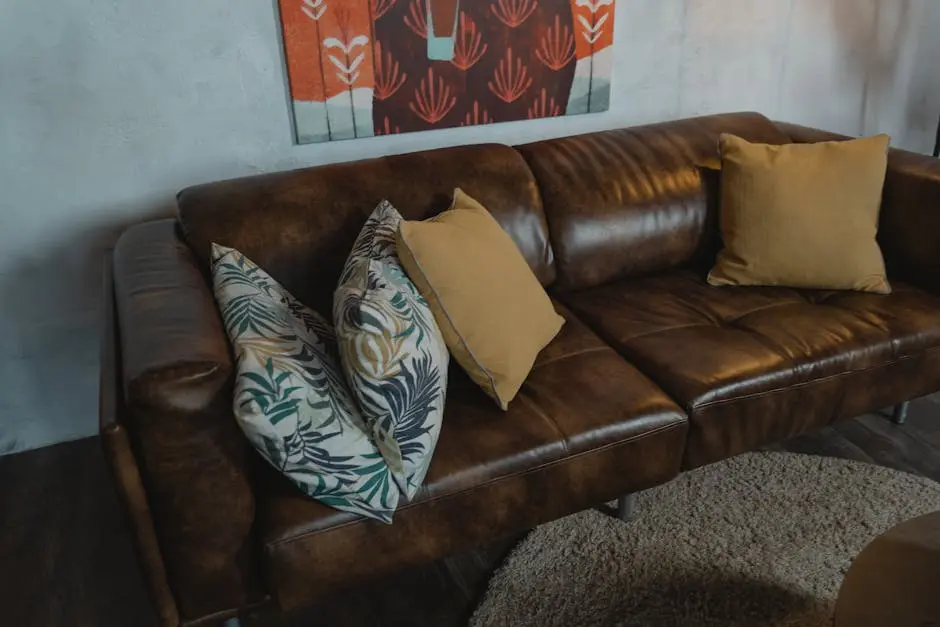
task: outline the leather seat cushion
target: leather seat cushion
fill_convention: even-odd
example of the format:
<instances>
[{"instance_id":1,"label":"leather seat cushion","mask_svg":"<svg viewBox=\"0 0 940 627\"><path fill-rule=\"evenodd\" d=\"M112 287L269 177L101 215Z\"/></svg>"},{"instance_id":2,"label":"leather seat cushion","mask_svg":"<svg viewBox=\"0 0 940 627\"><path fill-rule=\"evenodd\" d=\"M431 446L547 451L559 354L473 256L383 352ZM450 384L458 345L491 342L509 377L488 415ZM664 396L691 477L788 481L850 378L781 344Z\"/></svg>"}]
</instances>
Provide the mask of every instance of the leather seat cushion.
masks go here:
<instances>
[{"instance_id":1,"label":"leather seat cushion","mask_svg":"<svg viewBox=\"0 0 940 627\"><path fill-rule=\"evenodd\" d=\"M692 468L798 434L842 418L851 417L940 389L940 298L905 284L895 284L892 295L763 287L711 287L700 274L684 271L624 281L561 296L568 306L587 324L682 405L690 417L690 438L683 467Z\"/></svg>"},{"instance_id":2,"label":"leather seat cushion","mask_svg":"<svg viewBox=\"0 0 940 627\"><path fill-rule=\"evenodd\" d=\"M264 484L258 491L258 527L264 549L263 566L268 584L283 608L292 608L347 585L441 557L509 533L666 481L678 474L687 427L685 416L660 389L557 303L567 321L556 339L543 350L519 395L504 413L459 369L453 369L441 434L425 483L412 502L398 508L392 525L384 525L331 509L304 496L272 470L263 473ZM367 560L361 555L364 546L370 547Z\"/></svg>"}]
</instances>

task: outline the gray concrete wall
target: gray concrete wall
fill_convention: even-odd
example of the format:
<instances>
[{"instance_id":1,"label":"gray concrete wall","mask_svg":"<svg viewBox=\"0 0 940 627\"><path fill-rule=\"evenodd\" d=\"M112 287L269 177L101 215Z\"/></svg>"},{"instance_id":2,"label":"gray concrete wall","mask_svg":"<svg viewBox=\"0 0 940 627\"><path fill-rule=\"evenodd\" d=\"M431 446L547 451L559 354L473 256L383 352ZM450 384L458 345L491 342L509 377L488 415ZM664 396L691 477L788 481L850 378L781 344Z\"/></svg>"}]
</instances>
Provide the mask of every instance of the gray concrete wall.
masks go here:
<instances>
[{"instance_id":1,"label":"gray concrete wall","mask_svg":"<svg viewBox=\"0 0 940 627\"><path fill-rule=\"evenodd\" d=\"M115 0L0 0L0 450L30 448L95 433L100 270L102 254L127 224L173 212L173 194L182 187L215 179L454 144L487 141L515 142L714 112L755 109L773 117L853 134L888 131L900 146L927 152L940 109L940 79L936 70L940 2L925 0L618 0L612 110L606 114L299 147L292 145L274 5L270 0L173 0L120 2Z\"/></svg>"}]
</instances>

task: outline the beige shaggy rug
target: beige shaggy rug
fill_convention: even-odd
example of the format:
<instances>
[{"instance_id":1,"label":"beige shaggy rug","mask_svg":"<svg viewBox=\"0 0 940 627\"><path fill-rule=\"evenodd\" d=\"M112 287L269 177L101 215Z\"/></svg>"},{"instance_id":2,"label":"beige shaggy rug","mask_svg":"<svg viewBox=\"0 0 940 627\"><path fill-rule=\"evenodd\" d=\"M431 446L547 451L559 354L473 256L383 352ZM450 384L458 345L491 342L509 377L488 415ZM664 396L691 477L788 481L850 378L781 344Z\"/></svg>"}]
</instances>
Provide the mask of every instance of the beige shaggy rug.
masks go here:
<instances>
[{"instance_id":1,"label":"beige shaggy rug","mask_svg":"<svg viewBox=\"0 0 940 627\"><path fill-rule=\"evenodd\" d=\"M628 524L596 511L587 511L538 527L523 540L492 579L487 593L471 620L471 627L579 627L583 626L664 627L830 627L839 586L854 556L873 538L901 521L940 509L940 483L873 465L831 458L784 453L750 453L688 473L668 484L639 494L637 519Z\"/></svg>"}]
</instances>

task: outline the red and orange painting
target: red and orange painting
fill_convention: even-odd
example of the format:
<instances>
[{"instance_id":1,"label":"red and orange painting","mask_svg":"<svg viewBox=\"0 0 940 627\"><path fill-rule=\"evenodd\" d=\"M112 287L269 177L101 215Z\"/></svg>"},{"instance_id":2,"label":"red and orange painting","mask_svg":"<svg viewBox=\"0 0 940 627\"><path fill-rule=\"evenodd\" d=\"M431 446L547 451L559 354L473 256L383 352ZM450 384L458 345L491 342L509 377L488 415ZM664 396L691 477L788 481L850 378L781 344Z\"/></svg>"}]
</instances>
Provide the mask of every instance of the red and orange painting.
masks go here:
<instances>
[{"instance_id":1,"label":"red and orange painting","mask_svg":"<svg viewBox=\"0 0 940 627\"><path fill-rule=\"evenodd\" d=\"M615 0L279 0L291 95L298 143L310 143L435 129L606 111L609 106Z\"/></svg>"}]
</instances>

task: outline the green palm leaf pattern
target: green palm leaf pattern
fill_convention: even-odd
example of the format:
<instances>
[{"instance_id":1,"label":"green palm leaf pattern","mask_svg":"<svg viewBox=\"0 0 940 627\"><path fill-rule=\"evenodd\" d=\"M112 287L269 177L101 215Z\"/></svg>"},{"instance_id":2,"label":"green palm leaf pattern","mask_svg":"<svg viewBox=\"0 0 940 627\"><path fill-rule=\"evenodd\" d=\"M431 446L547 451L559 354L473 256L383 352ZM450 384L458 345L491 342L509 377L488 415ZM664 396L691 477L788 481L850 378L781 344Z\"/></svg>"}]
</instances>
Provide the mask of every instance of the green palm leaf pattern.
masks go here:
<instances>
[{"instance_id":1,"label":"green palm leaf pattern","mask_svg":"<svg viewBox=\"0 0 940 627\"><path fill-rule=\"evenodd\" d=\"M443 413L445 378L435 366L431 355L424 355L411 362L411 370L406 363L402 367L399 376L376 382L368 381L361 382L370 390L369 398L381 398L389 411L383 418L383 429L393 432L405 467L414 469L408 478L409 489L418 490L430 463L429 447L432 451L436 443L437 434L432 432L434 424L432 419L434 415Z\"/></svg>"},{"instance_id":2,"label":"green palm leaf pattern","mask_svg":"<svg viewBox=\"0 0 940 627\"><path fill-rule=\"evenodd\" d=\"M383 200L371 214L362 228L354 244L340 277L339 285L347 284L351 279L352 274L362 272L363 266L367 267L370 260L381 260L396 255L395 248L395 236L401 217L397 210L387 201Z\"/></svg>"},{"instance_id":3,"label":"green palm leaf pattern","mask_svg":"<svg viewBox=\"0 0 940 627\"><path fill-rule=\"evenodd\" d=\"M374 211L360 233L347 261L334 297L334 318L343 368L362 413L397 484L408 498L412 498L423 482L437 442L442 422L447 383L448 351L428 305L404 271L397 256L395 238L402 216L389 204L383 201Z\"/></svg>"},{"instance_id":4,"label":"green palm leaf pattern","mask_svg":"<svg viewBox=\"0 0 940 627\"><path fill-rule=\"evenodd\" d=\"M326 345L335 342L335 334L333 328L320 316L294 299L290 299L284 298L283 303L294 317L302 323L305 330L314 334Z\"/></svg>"},{"instance_id":5,"label":"green palm leaf pattern","mask_svg":"<svg viewBox=\"0 0 940 627\"><path fill-rule=\"evenodd\" d=\"M419 346L429 338L440 334L439 330L427 304L423 299L417 300L409 297L407 293L398 291L388 302L398 317L413 322L414 328L417 332L416 342Z\"/></svg>"},{"instance_id":6,"label":"green palm leaf pattern","mask_svg":"<svg viewBox=\"0 0 940 627\"><path fill-rule=\"evenodd\" d=\"M259 406L269 422L274 426L286 418L294 417L297 413L301 399L292 396L295 391L302 390L301 386L284 387L284 383L289 381L292 374L289 370L275 373L273 359L269 357L263 373L247 371L243 373L243 377L255 385L247 384L242 388L242 393L245 397L241 404L253 402Z\"/></svg>"},{"instance_id":7,"label":"green palm leaf pattern","mask_svg":"<svg viewBox=\"0 0 940 627\"><path fill-rule=\"evenodd\" d=\"M276 334L283 324L282 318L258 301L257 295L249 293L236 296L229 300L222 309L222 314L226 324L226 328L230 337L239 337L249 332L260 336Z\"/></svg>"},{"instance_id":8,"label":"green palm leaf pattern","mask_svg":"<svg viewBox=\"0 0 940 627\"><path fill-rule=\"evenodd\" d=\"M377 499L381 502L386 503L398 493L398 489L387 470L387 465L381 454L377 454L372 457L373 464L367 467L357 469L356 471L360 476L367 477L362 489L366 491L368 499Z\"/></svg>"},{"instance_id":9,"label":"green palm leaf pattern","mask_svg":"<svg viewBox=\"0 0 940 627\"><path fill-rule=\"evenodd\" d=\"M216 298L237 359L233 412L242 429L262 457L291 480L306 494L334 508L389 523L401 494L352 397L337 358L339 352L333 330L322 317L299 302L265 272L235 250L213 245L213 280Z\"/></svg>"}]
</instances>

